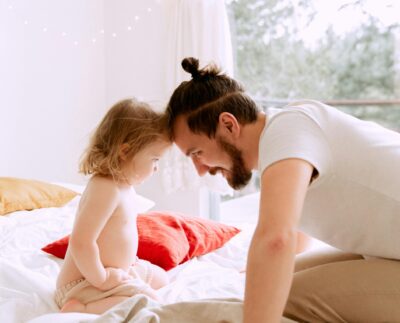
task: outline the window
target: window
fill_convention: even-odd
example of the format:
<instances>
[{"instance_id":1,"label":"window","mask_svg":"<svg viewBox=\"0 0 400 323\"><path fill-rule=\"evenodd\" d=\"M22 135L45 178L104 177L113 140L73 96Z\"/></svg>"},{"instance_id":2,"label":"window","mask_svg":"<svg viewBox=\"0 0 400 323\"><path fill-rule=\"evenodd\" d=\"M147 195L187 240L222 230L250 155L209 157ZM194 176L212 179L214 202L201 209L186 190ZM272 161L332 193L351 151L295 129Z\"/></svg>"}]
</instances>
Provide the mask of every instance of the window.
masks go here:
<instances>
[{"instance_id":1,"label":"window","mask_svg":"<svg viewBox=\"0 0 400 323\"><path fill-rule=\"evenodd\" d=\"M373 120L386 126L400 131L400 30L399 19L400 5L399 1L371 0L344 1L339 0L229 0L227 4L230 16L235 62L235 78L241 81L252 96L264 107L274 106L281 107L290 101L305 98L323 101L362 119ZM243 192L236 192L233 197L222 197L224 203L236 203L228 200L257 192L259 179L256 175L250 185Z\"/></svg>"}]
</instances>

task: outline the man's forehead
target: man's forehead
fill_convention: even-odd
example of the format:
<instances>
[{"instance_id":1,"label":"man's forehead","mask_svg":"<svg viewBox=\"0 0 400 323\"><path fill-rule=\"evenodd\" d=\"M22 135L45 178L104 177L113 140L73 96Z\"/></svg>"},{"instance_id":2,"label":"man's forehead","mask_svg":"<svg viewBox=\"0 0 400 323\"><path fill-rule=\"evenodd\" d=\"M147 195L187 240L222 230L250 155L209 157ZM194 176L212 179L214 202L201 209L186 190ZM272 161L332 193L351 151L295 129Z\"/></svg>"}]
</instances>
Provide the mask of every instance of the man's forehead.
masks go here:
<instances>
[{"instance_id":1,"label":"man's forehead","mask_svg":"<svg viewBox=\"0 0 400 323\"><path fill-rule=\"evenodd\" d=\"M186 121L186 117L182 116L179 116L176 120L174 124L174 130L173 128L174 136L174 141L183 152L186 153L187 146L191 144L192 139L194 135L190 130L188 126Z\"/></svg>"},{"instance_id":2,"label":"man's forehead","mask_svg":"<svg viewBox=\"0 0 400 323\"><path fill-rule=\"evenodd\" d=\"M181 115L177 117L174 123L174 134L175 136L179 136L183 133L187 133L191 131L190 130L187 124L187 117Z\"/></svg>"},{"instance_id":3,"label":"man's forehead","mask_svg":"<svg viewBox=\"0 0 400 323\"><path fill-rule=\"evenodd\" d=\"M183 116L179 116L176 120L174 127L174 140L176 144L185 155L190 155L190 153L197 149L202 142L202 140L205 140L204 136L197 134L193 133L188 126L186 121L188 120Z\"/></svg>"}]
</instances>

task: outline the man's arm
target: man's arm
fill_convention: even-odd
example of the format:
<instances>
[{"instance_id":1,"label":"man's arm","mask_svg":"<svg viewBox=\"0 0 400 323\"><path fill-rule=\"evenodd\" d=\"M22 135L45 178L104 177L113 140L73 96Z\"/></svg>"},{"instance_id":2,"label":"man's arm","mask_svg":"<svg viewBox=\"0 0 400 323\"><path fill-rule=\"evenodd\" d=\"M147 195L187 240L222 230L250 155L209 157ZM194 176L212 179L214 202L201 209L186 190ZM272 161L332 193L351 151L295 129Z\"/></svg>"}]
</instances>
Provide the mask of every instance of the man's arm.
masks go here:
<instances>
[{"instance_id":1,"label":"man's arm","mask_svg":"<svg viewBox=\"0 0 400 323\"><path fill-rule=\"evenodd\" d=\"M313 167L305 161L298 159L288 159L273 164L264 171L261 178L261 192L259 220L251 243L248 256L244 308L244 323L267 323L280 322L291 286L297 243L297 226L301 213L306 192L311 178Z\"/></svg>"},{"instance_id":2,"label":"man's arm","mask_svg":"<svg viewBox=\"0 0 400 323\"><path fill-rule=\"evenodd\" d=\"M311 244L312 238L304 233L299 231L297 233L297 243L296 254L298 254L308 250Z\"/></svg>"}]
</instances>

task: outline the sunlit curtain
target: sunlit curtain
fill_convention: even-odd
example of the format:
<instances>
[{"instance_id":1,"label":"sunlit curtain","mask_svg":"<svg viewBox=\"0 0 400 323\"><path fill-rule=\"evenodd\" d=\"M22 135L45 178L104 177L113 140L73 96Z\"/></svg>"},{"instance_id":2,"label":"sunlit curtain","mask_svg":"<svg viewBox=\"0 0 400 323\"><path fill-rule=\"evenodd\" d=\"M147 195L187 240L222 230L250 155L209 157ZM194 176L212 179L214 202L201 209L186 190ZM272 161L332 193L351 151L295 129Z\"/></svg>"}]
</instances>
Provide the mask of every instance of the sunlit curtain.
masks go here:
<instances>
[{"instance_id":1,"label":"sunlit curtain","mask_svg":"<svg viewBox=\"0 0 400 323\"><path fill-rule=\"evenodd\" d=\"M233 57L228 18L224 0L165 0L168 27L165 82L167 91L169 97L174 89L183 81L189 79L190 75L181 68L181 60L189 55L200 59L200 67L212 61L219 65L225 73L233 75ZM228 194L229 189L224 179L220 176L205 175L202 179L197 174L191 161L174 147L165 158L163 164L163 181L167 192L207 185L210 189Z\"/></svg>"}]
</instances>

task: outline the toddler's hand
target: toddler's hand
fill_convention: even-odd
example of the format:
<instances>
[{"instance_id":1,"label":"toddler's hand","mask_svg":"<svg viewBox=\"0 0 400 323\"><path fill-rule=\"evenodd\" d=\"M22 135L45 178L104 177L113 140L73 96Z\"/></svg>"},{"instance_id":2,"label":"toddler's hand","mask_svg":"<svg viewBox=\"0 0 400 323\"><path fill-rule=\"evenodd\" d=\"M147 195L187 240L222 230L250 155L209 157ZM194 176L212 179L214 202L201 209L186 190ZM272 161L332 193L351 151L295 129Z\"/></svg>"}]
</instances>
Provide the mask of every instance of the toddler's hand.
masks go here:
<instances>
[{"instance_id":1,"label":"toddler's hand","mask_svg":"<svg viewBox=\"0 0 400 323\"><path fill-rule=\"evenodd\" d=\"M106 272L106 279L102 285L98 287L101 290L108 290L113 288L127 281L132 279L132 278L128 273L123 270L119 268L107 267L109 268L105 268Z\"/></svg>"}]
</instances>

